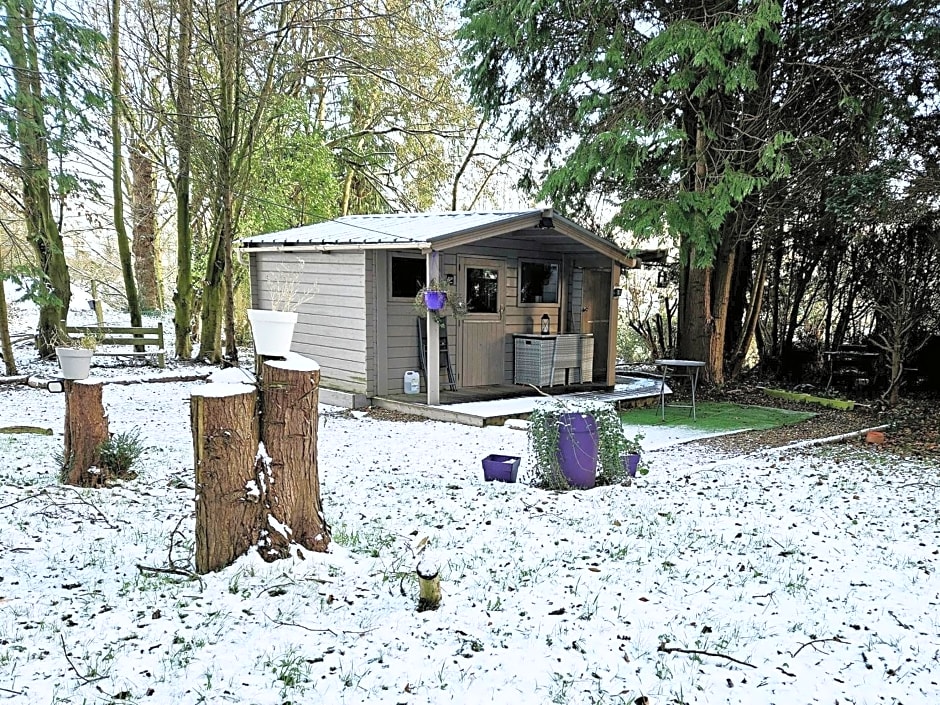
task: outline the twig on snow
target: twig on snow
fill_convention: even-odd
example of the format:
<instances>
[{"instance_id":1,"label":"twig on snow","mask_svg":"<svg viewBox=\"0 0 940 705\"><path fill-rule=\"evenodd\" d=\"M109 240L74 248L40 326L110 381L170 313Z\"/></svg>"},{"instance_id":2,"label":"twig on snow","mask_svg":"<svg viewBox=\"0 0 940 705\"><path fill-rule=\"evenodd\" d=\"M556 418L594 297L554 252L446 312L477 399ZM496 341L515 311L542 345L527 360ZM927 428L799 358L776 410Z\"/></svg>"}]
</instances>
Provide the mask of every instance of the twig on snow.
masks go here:
<instances>
[{"instance_id":1,"label":"twig on snow","mask_svg":"<svg viewBox=\"0 0 940 705\"><path fill-rule=\"evenodd\" d=\"M13 695L25 695L25 693L26 692L13 690L1 687L0 688L0 692L9 693Z\"/></svg>"},{"instance_id":2,"label":"twig on snow","mask_svg":"<svg viewBox=\"0 0 940 705\"><path fill-rule=\"evenodd\" d=\"M834 636L836 637L815 639L800 645L800 646L796 651L791 653L791 657L795 658L805 647L812 646L816 651L820 650L814 645L818 643L832 642L845 645L849 643L838 636Z\"/></svg>"},{"instance_id":3,"label":"twig on snow","mask_svg":"<svg viewBox=\"0 0 940 705\"><path fill-rule=\"evenodd\" d=\"M894 618L898 625L905 629L909 630L913 629L913 626L902 622L892 610L887 610L888 614Z\"/></svg>"},{"instance_id":4,"label":"twig on snow","mask_svg":"<svg viewBox=\"0 0 940 705\"><path fill-rule=\"evenodd\" d=\"M665 643L661 643L656 651L666 653L679 653L700 655L727 659L735 663L753 668L757 668L755 665L738 659L729 655L721 653L695 649L688 649L677 647L669 647Z\"/></svg>"},{"instance_id":5,"label":"twig on snow","mask_svg":"<svg viewBox=\"0 0 940 705\"><path fill-rule=\"evenodd\" d=\"M81 503L93 509L104 521L109 528L114 529L119 528L112 524L108 518L96 505L84 498L78 490L70 487L73 491Z\"/></svg>"},{"instance_id":6,"label":"twig on snow","mask_svg":"<svg viewBox=\"0 0 940 705\"><path fill-rule=\"evenodd\" d=\"M200 593L205 589L205 584L201 576L194 572L189 570L174 567L164 568L147 566L140 564L136 564L137 569L142 573L146 572L158 574L162 574L177 575L189 578L191 580L197 580L200 585Z\"/></svg>"},{"instance_id":7,"label":"twig on snow","mask_svg":"<svg viewBox=\"0 0 940 705\"><path fill-rule=\"evenodd\" d=\"M65 657L72 670L78 678L86 684L92 684L103 679L107 676L100 676L90 679L80 673L72 661L67 651L67 648L63 637L60 633L60 640Z\"/></svg>"}]
</instances>

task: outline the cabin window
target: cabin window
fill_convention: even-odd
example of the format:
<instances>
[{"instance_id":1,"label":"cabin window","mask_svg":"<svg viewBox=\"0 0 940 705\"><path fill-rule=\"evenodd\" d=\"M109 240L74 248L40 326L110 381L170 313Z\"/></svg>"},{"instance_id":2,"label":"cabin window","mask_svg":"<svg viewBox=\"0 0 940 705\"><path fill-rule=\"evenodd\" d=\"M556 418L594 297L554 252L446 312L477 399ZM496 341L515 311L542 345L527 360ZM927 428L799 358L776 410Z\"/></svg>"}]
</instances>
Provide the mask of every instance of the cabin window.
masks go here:
<instances>
[{"instance_id":1,"label":"cabin window","mask_svg":"<svg viewBox=\"0 0 940 705\"><path fill-rule=\"evenodd\" d=\"M557 304L559 300L559 265L555 263L527 261L520 261L519 294L520 304Z\"/></svg>"},{"instance_id":2,"label":"cabin window","mask_svg":"<svg viewBox=\"0 0 940 705\"><path fill-rule=\"evenodd\" d=\"M419 258L391 256L391 298L402 298L413 299L426 282L426 263L424 258Z\"/></svg>"}]
</instances>

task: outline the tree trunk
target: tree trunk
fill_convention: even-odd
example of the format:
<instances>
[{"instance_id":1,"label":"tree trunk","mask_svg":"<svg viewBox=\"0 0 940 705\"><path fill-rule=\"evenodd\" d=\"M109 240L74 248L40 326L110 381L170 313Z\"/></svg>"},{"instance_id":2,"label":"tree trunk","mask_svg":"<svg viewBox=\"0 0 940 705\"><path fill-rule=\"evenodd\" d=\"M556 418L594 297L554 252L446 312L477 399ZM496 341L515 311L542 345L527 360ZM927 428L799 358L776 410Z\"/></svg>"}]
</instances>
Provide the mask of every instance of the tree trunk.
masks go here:
<instances>
[{"instance_id":1,"label":"tree trunk","mask_svg":"<svg viewBox=\"0 0 940 705\"><path fill-rule=\"evenodd\" d=\"M9 2L4 4L6 10L7 50L13 70L17 145L19 149L23 191L23 200L28 240L34 249L44 280L40 285L44 295L40 303L37 337L39 355L45 359L54 356L56 343L64 337L63 325L67 315L70 296L70 279L59 228L53 216L49 175L48 145L44 120L45 106L35 32L36 24L32 14L32 5Z\"/></svg>"},{"instance_id":2,"label":"tree trunk","mask_svg":"<svg viewBox=\"0 0 940 705\"><path fill-rule=\"evenodd\" d=\"M149 156L147 145L139 139L130 149L129 163L132 179L132 190L131 207L133 234L133 251L138 290L142 309L149 311L163 311L162 277L160 269L159 248L156 226L156 187L152 161Z\"/></svg>"},{"instance_id":3,"label":"tree trunk","mask_svg":"<svg viewBox=\"0 0 940 705\"><path fill-rule=\"evenodd\" d=\"M3 358L5 367L5 374L8 376L14 376L18 374L13 353L12 343L9 331L8 310L4 287L2 281L0 281L0 352ZM3 254L0 250L0 272L3 272Z\"/></svg>"},{"instance_id":4,"label":"tree trunk","mask_svg":"<svg viewBox=\"0 0 940 705\"><path fill-rule=\"evenodd\" d=\"M120 0L111 0L110 50L111 64L111 116L113 207L115 230L123 279L132 327L142 326L142 319L131 255L130 244L124 221L122 163L122 139L120 113L122 97L122 88L120 58ZM135 348L138 352L142 352L143 348Z\"/></svg>"},{"instance_id":5,"label":"tree trunk","mask_svg":"<svg viewBox=\"0 0 940 705\"><path fill-rule=\"evenodd\" d=\"M177 83L175 92L177 117L176 144L178 155L178 168L174 184L176 201L177 237L177 268L176 289L173 296L174 307L175 345L177 359L188 359L192 357L192 342L191 333L193 324L194 292L192 277L192 228L190 220L190 185L191 159L194 139L193 118L193 103L190 67L192 52L193 9L192 0L179 0L179 33L176 58Z\"/></svg>"},{"instance_id":6,"label":"tree trunk","mask_svg":"<svg viewBox=\"0 0 940 705\"><path fill-rule=\"evenodd\" d=\"M317 460L318 396L320 373L315 364L308 364L302 369L289 369L286 365L265 361L262 370L262 439L270 461L269 465L268 498L269 510L274 520L270 525L289 527L289 537L272 530L266 558L286 555L289 540L312 551L325 551L330 541L330 533L322 512ZM294 358L289 367L299 367Z\"/></svg>"},{"instance_id":7,"label":"tree trunk","mask_svg":"<svg viewBox=\"0 0 940 705\"><path fill-rule=\"evenodd\" d=\"M99 447L109 439L108 420L104 412L102 397L103 382L99 381L83 380L72 381L67 379L64 384L66 406L65 411L63 480L68 484L83 487L97 487L105 483L108 478L99 464ZM89 471L94 467L96 471Z\"/></svg>"},{"instance_id":8,"label":"tree trunk","mask_svg":"<svg viewBox=\"0 0 940 705\"><path fill-rule=\"evenodd\" d=\"M261 489L257 485L255 467L258 445L256 406L257 392L245 385L232 385L232 393L218 396L199 392L217 390L220 385L207 385L191 394L191 424L194 446L196 501L196 571L202 574L227 567L257 543L262 516Z\"/></svg>"}]
</instances>

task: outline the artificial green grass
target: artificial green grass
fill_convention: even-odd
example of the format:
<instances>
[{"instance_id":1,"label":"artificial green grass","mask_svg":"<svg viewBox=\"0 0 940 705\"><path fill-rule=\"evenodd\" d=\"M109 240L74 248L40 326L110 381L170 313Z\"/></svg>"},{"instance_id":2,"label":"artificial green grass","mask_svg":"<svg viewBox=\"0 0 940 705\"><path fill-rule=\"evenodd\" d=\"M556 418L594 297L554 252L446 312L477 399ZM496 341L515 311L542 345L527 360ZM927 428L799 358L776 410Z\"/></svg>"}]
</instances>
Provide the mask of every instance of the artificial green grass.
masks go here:
<instances>
[{"instance_id":1,"label":"artificial green grass","mask_svg":"<svg viewBox=\"0 0 940 705\"><path fill-rule=\"evenodd\" d=\"M619 413L623 423L633 425L649 425L686 426L708 431L763 430L797 423L812 417L813 413L754 406L744 406L732 403L702 402L696 405L696 419L692 420L689 409L666 407L665 421L662 420L659 406L647 407L624 410Z\"/></svg>"}]
</instances>

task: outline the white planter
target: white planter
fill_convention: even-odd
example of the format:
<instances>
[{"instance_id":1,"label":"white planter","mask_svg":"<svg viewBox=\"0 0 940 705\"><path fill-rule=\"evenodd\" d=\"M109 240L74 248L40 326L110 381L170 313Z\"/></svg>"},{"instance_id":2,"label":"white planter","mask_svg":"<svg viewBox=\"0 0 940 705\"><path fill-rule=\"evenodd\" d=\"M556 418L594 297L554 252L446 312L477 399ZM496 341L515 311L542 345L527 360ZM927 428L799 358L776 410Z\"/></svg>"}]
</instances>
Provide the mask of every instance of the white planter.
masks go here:
<instances>
[{"instance_id":1,"label":"white planter","mask_svg":"<svg viewBox=\"0 0 940 705\"><path fill-rule=\"evenodd\" d=\"M88 377L90 373L90 362L94 351L90 349L80 348L57 347L56 352L63 378L71 380L84 379Z\"/></svg>"},{"instance_id":2,"label":"white planter","mask_svg":"<svg viewBox=\"0 0 940 705\"><path fill-rule=\"evenodd\" d=\"M247 315L252 331L256 355L285 357L290 351L294 329L297 321L297 313L254 309L247 309Z\"/></svg>"}]
</instances>

